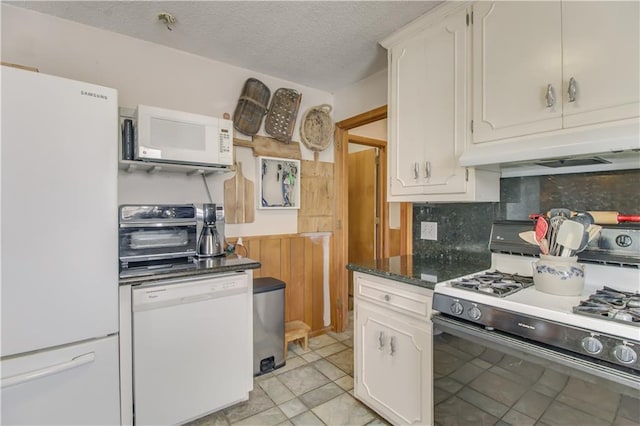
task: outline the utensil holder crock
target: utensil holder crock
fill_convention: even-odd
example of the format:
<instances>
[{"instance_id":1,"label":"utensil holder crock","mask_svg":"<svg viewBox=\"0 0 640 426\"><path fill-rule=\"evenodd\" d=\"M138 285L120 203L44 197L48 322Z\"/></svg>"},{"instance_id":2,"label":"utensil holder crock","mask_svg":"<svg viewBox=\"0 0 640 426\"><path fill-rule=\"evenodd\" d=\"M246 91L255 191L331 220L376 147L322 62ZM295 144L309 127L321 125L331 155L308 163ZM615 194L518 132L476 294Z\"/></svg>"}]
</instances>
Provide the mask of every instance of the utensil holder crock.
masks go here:
<instances>
[{"instance_id":1,"label":"utensil holder crock","mask_svg":"<svg viewBox=\"0 0 640 426\"><path fill-rule=\"evenodd\" d=\"M533 263L533 279L535 288L542 292L558 295L567 296L576 296L581 295L585 283L584 266L577 262L577 256L568 257L547 255L540 255L540 259Z\"/></svg>"}]
</instances>

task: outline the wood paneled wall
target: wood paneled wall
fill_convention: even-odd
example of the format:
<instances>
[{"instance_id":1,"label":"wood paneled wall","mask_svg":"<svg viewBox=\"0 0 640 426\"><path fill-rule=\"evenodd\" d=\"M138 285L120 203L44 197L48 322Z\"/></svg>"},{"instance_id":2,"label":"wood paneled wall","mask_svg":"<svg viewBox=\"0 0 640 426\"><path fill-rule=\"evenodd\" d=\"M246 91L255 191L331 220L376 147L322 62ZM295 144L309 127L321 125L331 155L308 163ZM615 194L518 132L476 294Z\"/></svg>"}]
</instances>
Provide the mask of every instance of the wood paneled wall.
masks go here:
<instances>
[{"instance_id":1,"label":"wood paneled wall","mask_svg":"<svg viewBox=\"0 0 640 426\"><path fill-rule=\"evenodd\" d=\"M273 277L281 280L286 283L285 296L285 321L301 320L310 326L312 335L316 335L326 332L323 321L324 297L323 291L324 269L324 257L322 237L304 236L297 234L277 235L243 237L243 244L247 250L247 257L260 262L262 266L254 271L254 278L263 277ZM240 247L237 253L242 255L243 251Z\"/></svg>"},{"instance_id":2,"label":"wood paneled wall","mask_svg":"<svg viewBox=\"0 0 640 426\"><path fill-rule=\"evenodd\" d=\"M309 161L301 160L301 199L300 208L298 211L298 233L313 232L331 231L333 224L334 185L333 184L333 163L329 163L316 161Z\"/></svg>"}]
</instances>

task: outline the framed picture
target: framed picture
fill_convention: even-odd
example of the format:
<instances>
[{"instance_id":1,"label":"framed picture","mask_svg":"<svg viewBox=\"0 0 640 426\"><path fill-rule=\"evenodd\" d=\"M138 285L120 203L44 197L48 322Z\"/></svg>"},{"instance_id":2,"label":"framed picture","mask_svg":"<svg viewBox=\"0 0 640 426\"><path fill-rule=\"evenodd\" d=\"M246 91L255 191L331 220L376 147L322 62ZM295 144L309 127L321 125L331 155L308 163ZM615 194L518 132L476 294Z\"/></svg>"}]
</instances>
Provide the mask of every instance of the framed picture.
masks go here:
<instances>
[{"instance_id":1,"label":"framed picture","mask_svg":"<svg viewBox=\"0 0 640 426\"><path fill-rule=\"evenodd\" d=\"M258 208L263 209L300 209L300 160L290 159L261 156L257 158L258 166L257 175L259 180L258 203Z\"/></svg>"}]
</instances>

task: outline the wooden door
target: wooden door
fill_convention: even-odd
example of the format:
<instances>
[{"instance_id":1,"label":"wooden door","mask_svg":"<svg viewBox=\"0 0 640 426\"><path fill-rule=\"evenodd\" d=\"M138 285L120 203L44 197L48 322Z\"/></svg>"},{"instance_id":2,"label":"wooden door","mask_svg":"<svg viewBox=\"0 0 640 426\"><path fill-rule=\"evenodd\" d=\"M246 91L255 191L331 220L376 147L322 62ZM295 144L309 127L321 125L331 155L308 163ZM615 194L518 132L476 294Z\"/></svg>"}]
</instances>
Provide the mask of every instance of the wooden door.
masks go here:
<instances>
[{"instance_id":1,"label":"wooden door","mask_svg":"<svg viewBox=\"0 0 640 426\"><path fill-rule=\"evenodd\" d=\"M377 176L376 149L372 148L349 154L349 262L355 262L371 260L376 258L377 247L376 234L377 208Z\"/></svg>"},{"instance_id":2,"label":"wooden door","mask_svg":"<svg viewBox=\"0 0 640 426\"><path fill-rule=\"evenodd\" d=\"M562 59L561 36L561 6L559 1L545 2L515 2L479 2L473 5L473 97L474 143L483 142L551 130L560 129L562 125ZM546 91L550 84L556 99L553 106L547 107Z\"/></svg>"},{"instance_id":3,"label":"wooden door","mask_svg":"<svg viewBox=\"0 0 640 426\"><path fill-rule=\"evenodd\" d=\"M348 238L348 262L368 261L377 258L377 240L376 242L378 216L377 207L377 177L376 148L371 148L349 154L349 173L348 206L349 211ZM353 307L353 272L348 273L348 307L350 311Z\"/></svg>"}]
</instances>

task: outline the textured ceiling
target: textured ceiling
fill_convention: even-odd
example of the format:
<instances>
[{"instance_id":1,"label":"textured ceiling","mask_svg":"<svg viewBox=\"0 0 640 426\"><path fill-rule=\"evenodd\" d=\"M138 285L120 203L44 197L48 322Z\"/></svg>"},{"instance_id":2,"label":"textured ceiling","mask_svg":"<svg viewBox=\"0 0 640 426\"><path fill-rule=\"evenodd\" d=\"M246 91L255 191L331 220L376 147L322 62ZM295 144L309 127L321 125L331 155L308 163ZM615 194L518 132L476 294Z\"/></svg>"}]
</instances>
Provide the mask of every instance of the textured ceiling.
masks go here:
<instances>
[{"instance_id":1,"label":"textured ceiling","mask_svg":"<svg viewBox=\"0 0 640 426\"><path fill-rule=\"evenodd\" d=\"M149 41L315 88L331 91L347 86L386 67L386 52L377 42L436 6L441 1L11 1L6 3ZM170 32L157 17L160 12L170 12L177 19Z\"/></svg>"}]
</instances>

